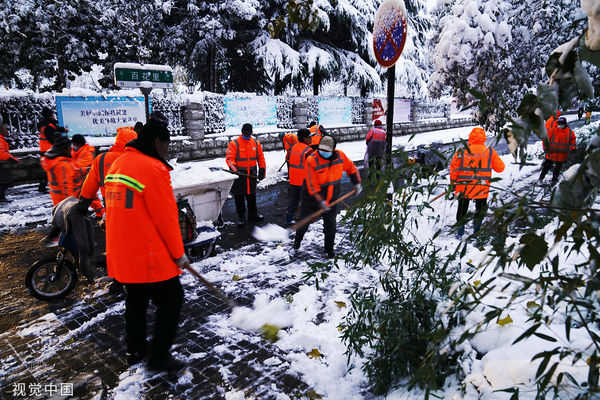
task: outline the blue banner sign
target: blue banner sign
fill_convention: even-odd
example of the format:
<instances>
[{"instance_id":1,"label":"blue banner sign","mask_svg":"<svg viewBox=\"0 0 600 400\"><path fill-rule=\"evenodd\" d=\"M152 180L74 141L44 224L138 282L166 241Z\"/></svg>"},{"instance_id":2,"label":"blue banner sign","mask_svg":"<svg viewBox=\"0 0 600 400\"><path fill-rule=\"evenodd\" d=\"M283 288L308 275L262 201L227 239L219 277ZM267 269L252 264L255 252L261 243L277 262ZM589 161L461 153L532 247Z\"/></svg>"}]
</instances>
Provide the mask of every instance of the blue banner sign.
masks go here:
<instances>
[{"instance_id":1,"label":"blue banner sign","mask_svg":"<svg viewBox=\"0 0 600 400\"><path fill-rule=\"evenodd\" d=\"M224 122L226 127L232 127L241 128L244 123L249 123L255 126L268 126L277 125L277 104L276 97L268 96L256 96L258 97L238 98L224 98L225 112Z\"/></svg>"},{"instance_id":2,"label":"blue banner sign","mask_svg":"<svg viewBox=\"0 0 600 400\"><path fill-rule=\"evenodd\" d=\"M105 136L116 135L117 128L125 126L134 126L137 121L145 122L144 97L93 96L87 97L56 96L57 117L60 126L66 126L69 130L69 135L80 134L88 136Z\"/></svg>"},{"instance_id":3,"label":"blue banner sign","mask_svg":"<svg viewBox=\"0 0 600 400\"><path fill-rule=\"evenodd\" d=\"M326 128L333 126L347 126L352 125L352 98L319 98L319 124L323 125Z\"/></svg>"}]
</instances>

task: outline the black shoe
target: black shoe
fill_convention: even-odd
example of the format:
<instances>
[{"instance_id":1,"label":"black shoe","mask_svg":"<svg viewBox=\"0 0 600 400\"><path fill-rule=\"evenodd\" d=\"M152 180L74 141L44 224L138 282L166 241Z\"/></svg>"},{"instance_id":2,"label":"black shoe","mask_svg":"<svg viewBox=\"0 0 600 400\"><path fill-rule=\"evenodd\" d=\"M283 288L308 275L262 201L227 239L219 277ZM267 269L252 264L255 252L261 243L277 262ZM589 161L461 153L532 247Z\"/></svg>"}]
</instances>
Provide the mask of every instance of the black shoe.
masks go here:
<instances>
[{"instance_id":1,"label":"black shoe","mask_svg":"<svg viewBox=\"0 0 600 400\"><path fill-rule=\"evenodd\" d=\"M240 218L237 223L238 228L241 228L245 226L246 224L246 222L244 218Z\"/></svg>"},{"instance_id":2,"label":"black shoe","mask_svg":"<svg viewBox=\"0 0 600 400\"><path fill-rule=\"evenodd\" d=\"M48 188L38 188L38 192L41 193L45 193L43 194L49 193L49 192Z\"/></svg>"},{"instance_id":3,"label":"black shoe","mask_svg":"<svg viewBox=\"0 0 600 400\"><path fill-rule=\"evenodd\" d=\"M186 367L186 364L171 357L166 358L168 359L158 362L153 360L149 360L148 365L148 369L158 372L176 373Z\"/></svg>"},{"instance_id":4,"label":"black shoe","mask_svg":"<svg viewBox=\"0 0 600 400\"><path fill-rule=\"evenodd\" d=\"M262 215L260 215L256 214L258 215L253 215L248 217L248 220L254 222L260 222L264 220L264 216Z\"/></svg>"},{"instance_id":5,"label":"black shoe","mask_svg":"<svg viewBox=\"0 0 600 400\"><path fill-rule=\"evenodd\" d=\"M300 248L301 242L296 240L294 240L293 248L294 250L298 250Z\"/></svg>"},{"instance_id":6,"label":"black shoe","mask_svg":"<svg viewBox=\"0 0 600 400\"><path fill-rule=\"evenodd\" d=\"M12 202L12 200L5 198L1 198L0 201L0 203L8 203Z\"/></svg>"},{"instance_id":7,"label":"black shoe","mask_svg":"<svg viewBox=\"0 0 600 400\"><path fill-rule=\"evenodd\" d=\"M115 280L110 284L108 291L110 295L117 296L122 295L124 292L123 287L124 289L123 284Z\"/></svg>"}]
</instances>

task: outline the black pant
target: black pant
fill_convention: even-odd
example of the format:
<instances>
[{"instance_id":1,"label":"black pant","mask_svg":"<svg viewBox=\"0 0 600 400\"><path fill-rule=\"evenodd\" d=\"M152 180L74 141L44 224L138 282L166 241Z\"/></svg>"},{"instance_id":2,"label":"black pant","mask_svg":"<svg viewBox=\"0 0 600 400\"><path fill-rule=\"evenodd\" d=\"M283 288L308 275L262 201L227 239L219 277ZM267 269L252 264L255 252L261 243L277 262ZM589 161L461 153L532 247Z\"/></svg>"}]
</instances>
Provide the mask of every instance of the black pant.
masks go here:
<instances>
[{"instance_id":1,"label":"black pant","mask_svg":"<svg viewBox=\"0 0 600 400\"><path fill-rule=\"evenodd\" d=\"M560 173L563 166L565 162L556 161L545 159L542 165L541 173L539 179L539 180L543 180L546 174L553 168L553 175L552 182L554 183L558 182L558 178L560 177Z\"/></svg>"},{"instance_id":2,"label":"black pant","mask_svg":"<svg viewBox=\"0 0 600 400\"><path fill-rule=\"evenodd\" d=\"M149 363L159 364L165 361L169 355L169 351L174 341L183 300L183 290L178 276L168 280L150 283L126 283L126 308L125 312L126 324L126 341L129 352L143 352L147 346L146 333L146 313L150 299L156 307L156 319L154 325L154 333L149 351Z\"/></svg>"},{"instance_id":3,"label":"black pant","mask_svg":"<svg viewBox=\"0 0 600 400\"><path fill-rule=\"evenodd\" d=\"M10 184L8 184L0 183L0 200L5 199L6 199L6 192L7 190L10 186Z\"/></svg>"},{"instance_id":4,"label":"black pant","mask_svg":"<svg viewBox=\"0 0 600 400\"><path fill-rule=\"evenodd\" d=\"M300 199L302 191L302 186L290 185L288 187L288 202L287 213L293 215L298 207L300 202Z\"/></svg>"},{"instance_id":5,"label":"black pant","mask_svg":"<svg viewBox=\"0 0 600 400\"><path fill-rule=\"evenodd\" d=\"M487 210L487 198L483 199L475 199L476 212L474 220L475 230L478 231ZM470 204L470 199L465 197L460 196L458 200L457 223L464 227L465 222L465 218L468 212L469 202Z\"/></svg>"},{"instance_id":6,"label":"black pant","mask_svg":"<svg viewBox=\"0 0 600 400\"><path fill-rule=\"evenodd\" d=\"M322 214L324 230L324 248L327 253L333 253L336 230L337 230L336 221L337 210L335 205L330 210ZM320 209L320 205L312 197L308 199L304 198L302 203L301 218L303 218L311 214ZM298 248L303 238L309 227L310 222L296 231L295 242L295 247Z\"/></svg>"},{"instance_id":7,"label":"black pant","mask_svg":"<svg viewBox=\"0 0 600 400\"><path fill-rule=\"evenodd\" d=\"M246 211L246 203L247 201L248 215L250 219L257 216L256 194L250 194L234 195L236 210L240 219L244 219Z\"/></svg>"}]
</instances>

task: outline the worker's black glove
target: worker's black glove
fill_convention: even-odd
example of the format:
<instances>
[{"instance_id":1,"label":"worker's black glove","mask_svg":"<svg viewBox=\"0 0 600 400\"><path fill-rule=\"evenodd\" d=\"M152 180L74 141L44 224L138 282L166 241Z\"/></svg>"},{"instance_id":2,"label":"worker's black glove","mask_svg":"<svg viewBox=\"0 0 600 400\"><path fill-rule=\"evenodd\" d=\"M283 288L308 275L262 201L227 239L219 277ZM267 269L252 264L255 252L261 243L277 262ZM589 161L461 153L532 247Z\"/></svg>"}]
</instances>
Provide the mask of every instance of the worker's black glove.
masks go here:
<instances>
[{"instance_id":1,"label":"worker's black glove","mask_svg":"<svg viewBox=\"0 0 600 400\"><path fill-rule=\"evenodd\" d=\"M94 199L89 199L82 197L80 197L77 205L76 206L78 211L83 215L87 215L89 214L89 210L88 209L91 204L93 200Z\"/></svg>"},{"instance_id":2,"label":"worker's black glove","mask_svg":"<svg viewBox=\"0 0 600 400\"><path fill-rule=\"evenodd\" d=\"M259 168L259 172L258 179L261 180L265 178L266 173L266 169L264 168Z\"/></svg>"}]
</instances>

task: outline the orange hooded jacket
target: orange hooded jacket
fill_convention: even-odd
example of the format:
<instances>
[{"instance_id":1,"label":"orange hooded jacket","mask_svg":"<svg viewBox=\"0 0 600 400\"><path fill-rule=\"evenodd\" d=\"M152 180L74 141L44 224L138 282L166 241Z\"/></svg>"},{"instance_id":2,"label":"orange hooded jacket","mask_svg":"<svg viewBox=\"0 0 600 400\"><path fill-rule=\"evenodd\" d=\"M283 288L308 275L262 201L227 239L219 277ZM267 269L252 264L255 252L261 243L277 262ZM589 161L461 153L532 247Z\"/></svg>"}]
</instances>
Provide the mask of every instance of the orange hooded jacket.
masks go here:
<instances>
[{"instance_id":1,"label":"orange hooded jacket","mask_svg":"<svg viewBox=\"0 0 600 400\"><path fill-rule=\"evenodd\" d=\"M340 150L335 150L331 159L325 159L320 156L317 151L312 154L307 158L306 163L307 172L306 179L306 187L309 195L313 196L318 202L325 200L329 204L339 196L342 176L344 171L351 179L354 184L361 182L358 170L352 161Z\"/></svg>"},{"instance_id":2,"label":"orange hooded jacket","mask_svg":"<svg viewBox=\"0 0 600 400\"><path fill-rule=\"evenodd\" d=\"M298 139L296 135L292 133L288 133L284 135L282 139L284 148L284 149L287 153L289 150L294 144L298 143Z\"/></svg>"},{"instance_id":3,"label":"orange hooded jacket","mask_svg":"<svg viewBox=\"0 0 600 400\"><path fill-rule=\"evenodd\" d=\"M503 171L505 166L495 150L486 146L485 147L486 135L482 128L476 127L471 131L468 141L468 147L459 150L455 153L450 166L450 178L452 183L456 185L455 190L456 195L462 195L470 199L484 199L488 197L491 176L493 170L499 173Z\"/></svg>"},{"instance_id":4,"label":"orange hooded jacket","mask_svg":"<svg viewBox=\"0 0 600 400\"><path fill-rule=\"evenodd\" d=\"M546 123L548 141L544 140L542 141L545 152L545 158L553 161L562 162L566 161L570 151L576 150L576 137L574 132L568 126L564 128L559 128L556 121L550 124L551 128L548 128L548 122L553 118L551 117Z\"/></svg>"},{"instance_id":5,"label":"orange hooded jacket","mask_svg":"<svg viewBox=\"0 0 600 400\"><path fill-rule=\"evenodd\" d=\"M86 173L88 172L94 160L94 156L95 148L89 144L85 144L85 145L81 147L77 150L72 149L72 158L76 165L80 168Z\"/></svg>"},{"instance_id":6,"label":"orange hooded jacket","mask_svg":"<svg viewBox=\"0 0 600 400\"><path fill-rule=\"evenodd\" d=\"M19 162L19 159L10 154L9 150L9 146L7 142L4 137L4 136L0 135L0 161L13 160Z\"/></svg>"},{"instance_id":7,"label":"orange hooded jacket","mask_svg":"<svg viewBox=\"0 0 600 400\"><path fill-rule=\"evenodd\" d=\"M314 150L303 142L298 142L290 148L286 155L286 162L288 163L289 179L290 184L296 186L302 186L306 176L306 160Z\"/></svg>"},{"instance_id":8,"label":"orange hooded jacket","mask_svg":"<svg viewBox=\"0 0 600 400\"><path fill-rule=\"evenodd\" d=\"M127 147L124 154L113 162L106 176L106 243L108 275L123 283L146 283L164 281L179 275L181 271L174 261L184 255L184 248L179 224L178 211L172 187L168 168L162 161L147 155L132 147Z\"/></svg>"},{"instance_id":9,"label":"orange hooded jacket","mask_svg":"<svg viewBox=\"0 0 600 400\"><path fill-rule=\"evenodd\" d=\"M82 171L73 161L70 157L59 156L54 158L45 157L45 166L48 176L50 196L53 202L53 206L70 196L79 197L84 176Z\"/></svg>"},{"instance_id":10,"label":"orange hooded jacket","mask_svg":"<svg viewBox=\"0 0 600 400\"><path fill-rule=\"evenodd\" d=\"M259 173L258 168L265 170L266 164L262 148L260 142L253 138L244 139L241 135L229 143L226 155L226 162L228 166L232 171L258 177ZM252 182L249 177L240 176L234 183L232 190L232 194L242 194L235 191L237 186L246 194L254 193L256 184L254 179ZM241 182L238 186L238 181Z\"/></svg>"},{"instance_id":11,"label":"orange hooded jacket","mask_svg":"<svg viewBox=\"0 0 600 400\"><path fill-rule=\"evenodd\" d=\"M321 125L317 124L310 127L309 130L311 133L311 146L314 145L318 145L322 137L322 134L320 129Z\"/></svg>"},{"instance_id":12,"label":"orange hooded jacket","mask_svg":"<svg viewBox=\"0 0 600 400\"><path fill-rule=\"evenodd\" d=\"M117 128L117 134L114 145L106 152L98 155L95 159L82 187L81 196L88 199L91 199L95 197L99 188L104 199L105 196L105 181L104 181L106 174L113 162L123 154L125 150L125 146L128 142L137 138L137 133L130 127Z\"/></svg>"}]
</instances>

